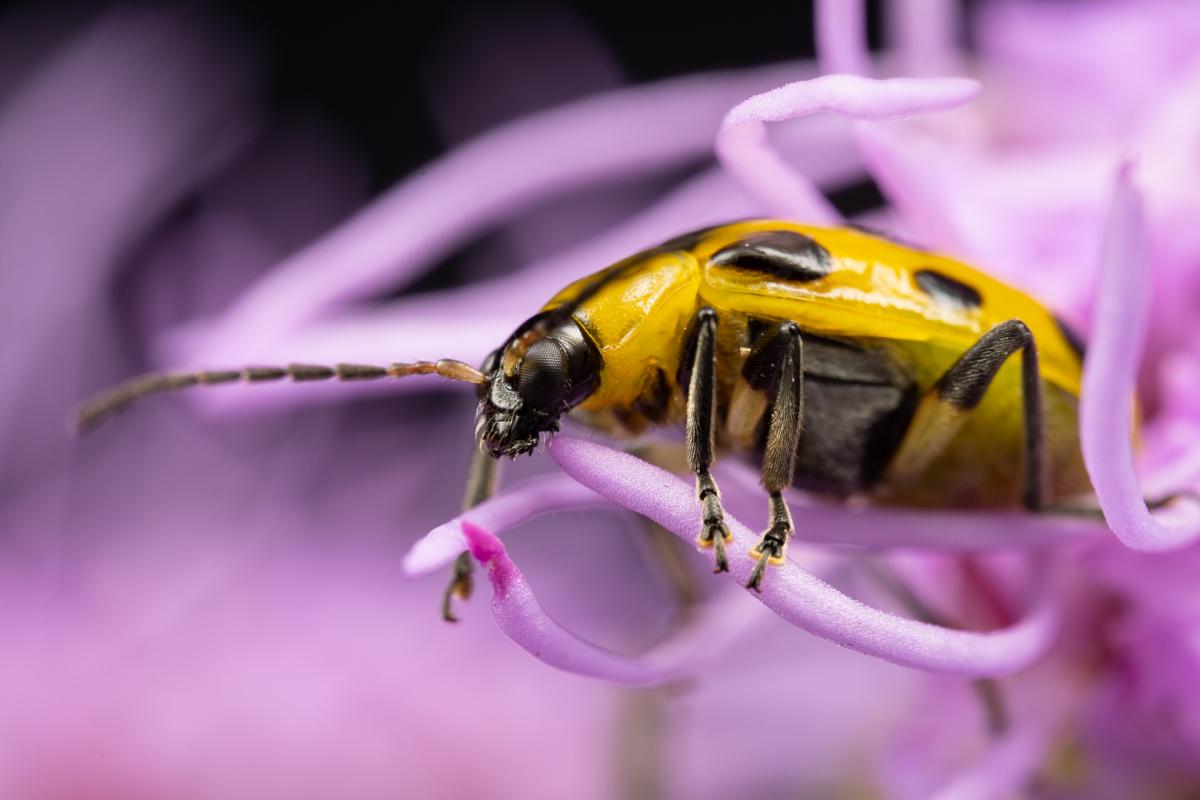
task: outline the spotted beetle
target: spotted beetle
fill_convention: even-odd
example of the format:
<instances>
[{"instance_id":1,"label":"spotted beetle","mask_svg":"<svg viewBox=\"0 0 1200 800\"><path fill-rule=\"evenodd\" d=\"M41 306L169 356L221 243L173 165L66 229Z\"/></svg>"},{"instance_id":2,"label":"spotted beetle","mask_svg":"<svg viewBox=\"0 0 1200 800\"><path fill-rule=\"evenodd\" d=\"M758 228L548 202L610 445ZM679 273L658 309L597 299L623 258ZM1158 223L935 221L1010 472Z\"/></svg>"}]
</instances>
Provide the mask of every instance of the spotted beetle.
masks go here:
<instances>
[{"instance_id":1,"label":"spotted beetle","mask_svg":"<svg viewBox=\"0 0 1200 800\"><path fill-rule=\"evenodd\" d=\"M586 425L626 438L660 426L683 426L700 509L698 545L714 551L715 572L728 570L725 548L730 538L717 485L710 472L718 447L758 462L769 499L769 523L752 553L757 562L747 586L759 590L768 564L781 564L794 526L782 492L790 485L836 497L864 496L880 504L951 507L1020 507L1035 512L1090 491L1076 430L1083 352L1079 341L1060 320L1031 297L958 261L854 227L817 227L775 220L751 220L707 228L672 239L567 286L490 354L479 370L454 360L376 365L258 367L141 376L96 397L81 408L77 426L86 431L145 395L195 386L244 381L372 380L427 373L478 385L476 434L480 449L472 464L464 504L476 505L492 493L497 459L532 452L568 412ZM442 608L449 620L451 597L470 593L471 560L461 555Z\"/></svg>"}]
</instances>

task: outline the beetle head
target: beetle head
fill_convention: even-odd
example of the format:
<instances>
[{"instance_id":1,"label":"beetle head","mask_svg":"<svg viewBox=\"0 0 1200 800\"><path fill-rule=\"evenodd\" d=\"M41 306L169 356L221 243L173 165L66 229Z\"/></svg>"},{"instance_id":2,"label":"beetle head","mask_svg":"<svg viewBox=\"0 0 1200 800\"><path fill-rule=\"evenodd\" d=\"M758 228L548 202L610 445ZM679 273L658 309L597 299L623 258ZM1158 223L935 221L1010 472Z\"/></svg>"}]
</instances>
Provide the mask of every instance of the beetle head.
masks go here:
<instances>
[{"instance_id":1,"label":"beetle head","mask_svg":"<svg viewBox=\"0 0 1200 800\"><path fill-rule=\"evenodd\" d=\"M600 357L594 346L575 321L568 318L526 344L526 333L535 329L544 318L543 314L528 321L511 337L506 347L491 354L481 368L487 379L480 387L476 431L480 446L496 458L503 456L514 457L535 450L543 433L552 434L559 430L559 418L589 395L599 383ZM513 348L522 348L522 352L515 358ZM507 359L511 365L506 372L504 364Z\"/></svg>"}]
</instances>

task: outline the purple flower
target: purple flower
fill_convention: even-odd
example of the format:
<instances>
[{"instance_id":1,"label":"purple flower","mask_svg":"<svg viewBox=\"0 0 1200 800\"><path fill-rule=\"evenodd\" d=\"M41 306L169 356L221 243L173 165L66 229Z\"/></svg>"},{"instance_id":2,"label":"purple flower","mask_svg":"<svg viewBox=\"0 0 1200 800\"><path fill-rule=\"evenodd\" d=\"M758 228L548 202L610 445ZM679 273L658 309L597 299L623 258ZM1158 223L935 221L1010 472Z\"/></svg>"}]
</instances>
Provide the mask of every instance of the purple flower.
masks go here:
<instances>
[{"instance_id":1,"label":"purple flower","mask_svg":"<svg viewBox=\"0 0 1200 800\"><path fill-rule=\"evenodd\" d=\"M0 430L9 457L0 468L0 646L0 783L11 796L614 796L753 796L1126 797L1199 785L1200 707L1190 687L1199 665L1198 506L1185 498L1152 513L1142 500L1200 483L1199 302L1200 21L1173 2L983 3L971 21L979 49L972 60L955 45L957 3L897 1L888 5L889 52L866 53L858 3L819 4L820 65L791 64L614 89L505 123L471 139L340 223L361 201L355 160L318 133L264 125L245 48L207 23L177 13L113 12L52 37L0 86L0 275L7 339ZM75 399L136 369L131 330L161 366L288 361L390 361L445 356L475 362L564 283L682 230L758 213L837 220L822 190L870 173L889 201L867 220L960 255L1033 293L1090 333L1080 434L1104 519L839 507L796 494L797 545L758 599L693 565L704 591L681 608L638 551L647 539L626 508L690 542L697 531L694 495L687 481L572 430L493 499L453 520L471 437L471 397L427 394L436 384L227 388L190 398L210 419L151 404L78 446L60 442L59 425ZM508 230L526 263L517 272L446 290L379 302L482 231ZM458 627L436 619L437 583L400 577L439 570L466 547L485 568L495 629L475 604ZM547 200L591 195L600 183L662 175L715 150L717 160L643 207L547 207ZM718 472L733 516L732 579L743 583L763 498L748 467L724 460ZM449 77L440 112L448 124L490 111ZM572 246L529 233L552 219L578 233ZM1134 387L1146 419L1134 448ZM243 412L266 406L291 413L281 420ZM497 38L483 53L528 45ZM576 26L537 36L586 37ZM361 395L351 414L329 407Z\"/></svg>"}]
</instances>

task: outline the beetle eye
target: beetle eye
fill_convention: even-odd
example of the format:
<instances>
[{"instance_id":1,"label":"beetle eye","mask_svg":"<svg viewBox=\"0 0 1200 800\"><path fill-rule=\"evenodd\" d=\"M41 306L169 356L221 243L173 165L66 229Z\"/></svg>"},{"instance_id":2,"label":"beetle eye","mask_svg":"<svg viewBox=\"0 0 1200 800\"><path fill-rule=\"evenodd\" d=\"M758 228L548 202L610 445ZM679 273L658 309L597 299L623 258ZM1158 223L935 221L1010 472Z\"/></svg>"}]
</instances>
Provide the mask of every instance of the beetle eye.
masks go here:
<instances>
[{"instance_id":1,"label":"beetle eye","mask_svg":"<svg viewBox=\"0 0 1200 800\"><path fill-rule=\"evenodd\" d=\"M570 383L567 356L562 347L553 339L548 337L540 340L531 345L523 357L519 371L518 392L525 403L530 406L548 410L553 409L560 405L567 393Z\"/></svg>"}]
</instances>

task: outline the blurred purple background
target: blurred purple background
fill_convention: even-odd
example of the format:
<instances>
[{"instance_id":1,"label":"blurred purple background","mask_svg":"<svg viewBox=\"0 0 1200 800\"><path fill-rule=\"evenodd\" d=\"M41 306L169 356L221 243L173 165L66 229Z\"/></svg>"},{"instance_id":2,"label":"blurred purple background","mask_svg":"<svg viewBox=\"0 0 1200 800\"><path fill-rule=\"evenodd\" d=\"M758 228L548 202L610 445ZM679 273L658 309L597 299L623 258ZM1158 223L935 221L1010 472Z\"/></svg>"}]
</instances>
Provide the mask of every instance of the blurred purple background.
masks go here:
<instances>
[{"instance_id":1,"label":"blurred purple background","mask_svg":"<svg viewBox=\"0 0 1200 800\"><path fill-rule=\"evenodd\" d=\"M420 19L357 9L6 5L0 29L0 473L0 795L26 798L457 797L925 797L985 747L983 714L966 683L893 667L807 636L766 614L698 680L661 690L629 690L553 671L503 639L488 617L485 585L454 627L437 616L443 578L404 579L399 560L419 535L456 514L473 435L470 393L421 383L416 391L340 395L318 386L299 401L150 402L81 442L63 433L71 409L87 394L137 372L204 357L344 358L470 356L504 335L572 272L597 268L660 225L735 216L749 201L711 176L711 140L723 111L751 93L813 75L814 29L809 5L749 2L727 17L595 4L443 5ZM742 71L702 80L692 117L665 113L646 124L684 142L668 155L499 204L489 223L449 233L404 264L399 256L369 280L347 265L346 280L365 287L347 302L357 316L322 318L318 291L308 320L284 292L272 313L301 315L295 331L262 316L238 324L236 309L272 307L263 276L321 252L305 249L407 176L441 175L426 163L506 121L600 92L708 70ZM610 512L539 520L507 541L554 617L583 636L628 653L650 645L673 621L671 589L647 566L638 520ZM1174 733L1108 784L1116 794L1092 794L1101 749L1067 738L1050 750L1038 789L1048 796L1117 796L1144 776L1195 791L1194 738ZM840 127L823 139L821 188L845 214L877 213L884 203ZM991 50L1028 69L1063 39L1036 44L1052 21L996 16L1033 55ZM1099 643L1064 644L1070 666L1029 678L1021 703L1036 707ZM850 564L814 551L830 582L880 604L888 603ZM638 229L639 214L682 186L699 186L702 201ZM1072 595L1084 621L1101 627L1115 611L1090 588ZM1071 128L1010 123L1009 142L1077 136ZM1098 110L1080 96L1076 115L1110 119L1136 103L1133 92ZM956 597L954 565L917 566ZM508 481L554 469L542 455L509 471ZM1185 327L1151 342L1165 352L1195 330L1188 306ZM885 15L868 3L870 43L884 45ZM1068 278L1054 299L1087 317ZM964 23L953 39L977 56L979 33ZM455 220L458 206L424 208L431 218ZM1047 100L1028 90L1026 122ZM513 292L468 290L487 277ZM1072 783L1072 757L1095 771ZM397 253L418 235L396 226ZM480 196L498 192L494 176L481 177ZM337 357L321 350L333 344L358 348ZM1177 260L1193 268L1191 240ZM569 149L545 157L572 161Z\"/></svg>"}]
</instances>

